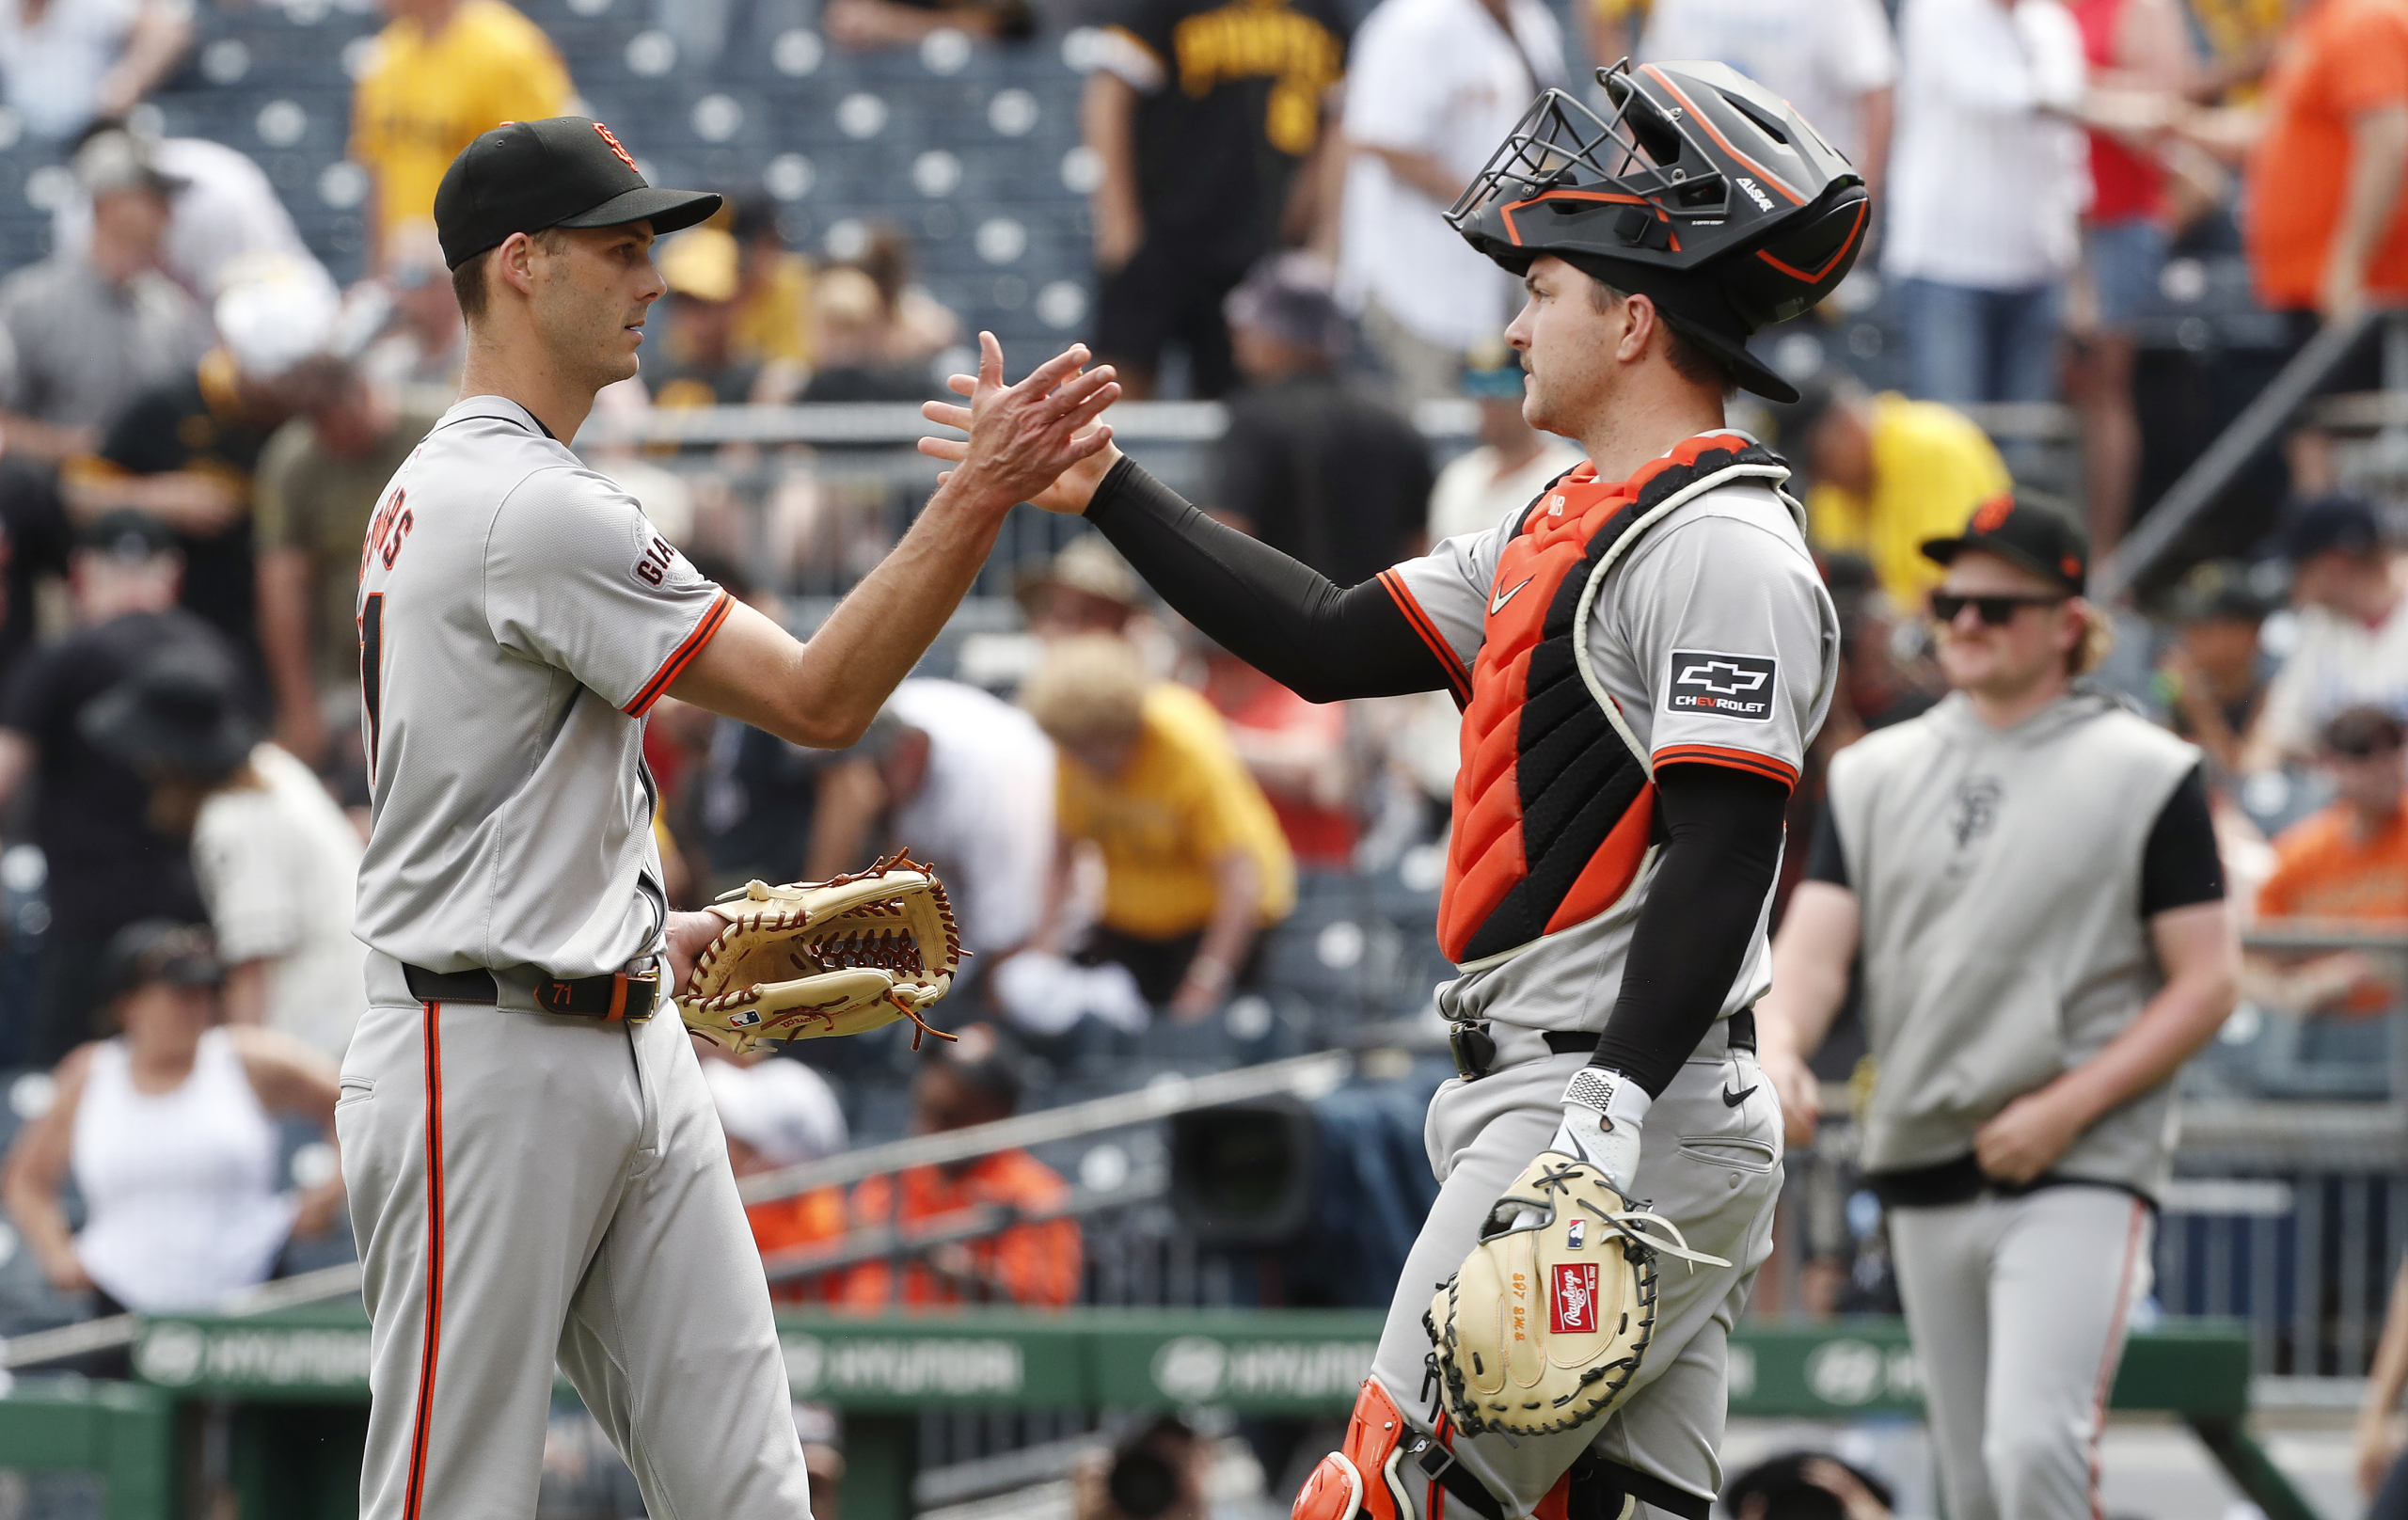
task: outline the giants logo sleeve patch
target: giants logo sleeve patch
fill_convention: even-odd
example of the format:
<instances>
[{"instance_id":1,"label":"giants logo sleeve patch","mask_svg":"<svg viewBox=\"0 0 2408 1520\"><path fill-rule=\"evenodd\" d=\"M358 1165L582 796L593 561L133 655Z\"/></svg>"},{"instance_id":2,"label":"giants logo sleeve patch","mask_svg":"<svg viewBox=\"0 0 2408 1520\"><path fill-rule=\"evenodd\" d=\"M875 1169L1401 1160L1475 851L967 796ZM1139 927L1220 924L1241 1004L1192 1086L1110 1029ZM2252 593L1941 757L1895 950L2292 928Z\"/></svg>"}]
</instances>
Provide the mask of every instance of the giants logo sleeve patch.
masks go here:
<instances>
[{"instance_id":1,"label":"giants logo sleeve patch","mask_svg":"<svg viewBox=\"0 0 2408 1520\"><path fill-rule=\"evenodd\" d=\"M1770 721L1778 665L1773 657L1725 654L1707 651L1677 650L1672 653L1668 682L1668 706L1674 712L1715 716L1749 721Z\"/></svg>"}]
</instances>

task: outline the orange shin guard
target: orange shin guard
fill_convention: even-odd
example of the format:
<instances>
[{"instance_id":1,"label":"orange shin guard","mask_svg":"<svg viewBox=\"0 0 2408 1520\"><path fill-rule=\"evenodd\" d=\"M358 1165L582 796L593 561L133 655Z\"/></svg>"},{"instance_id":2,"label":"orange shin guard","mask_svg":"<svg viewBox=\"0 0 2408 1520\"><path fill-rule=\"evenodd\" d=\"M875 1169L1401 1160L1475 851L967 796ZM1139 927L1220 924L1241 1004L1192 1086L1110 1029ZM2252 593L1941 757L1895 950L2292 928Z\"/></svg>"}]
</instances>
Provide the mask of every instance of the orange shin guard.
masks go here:
<instances>
[{"instance_id":1,"label":"orange shin guard","mask_svg":"<svg viewBox=\"0 0 2408 1520\"><path fill-rule=\"evenodd\" d=\"M1291 1520L1415 1520L1415 1511L1407 1496L1406 1480L1397 1470L1409 1434L1402 1416L1377 1379L1365 1380L1352 1414L1341 1451L1327 1454L1309 1475L1294 1503Z\"/></svg>"}]
</instances>

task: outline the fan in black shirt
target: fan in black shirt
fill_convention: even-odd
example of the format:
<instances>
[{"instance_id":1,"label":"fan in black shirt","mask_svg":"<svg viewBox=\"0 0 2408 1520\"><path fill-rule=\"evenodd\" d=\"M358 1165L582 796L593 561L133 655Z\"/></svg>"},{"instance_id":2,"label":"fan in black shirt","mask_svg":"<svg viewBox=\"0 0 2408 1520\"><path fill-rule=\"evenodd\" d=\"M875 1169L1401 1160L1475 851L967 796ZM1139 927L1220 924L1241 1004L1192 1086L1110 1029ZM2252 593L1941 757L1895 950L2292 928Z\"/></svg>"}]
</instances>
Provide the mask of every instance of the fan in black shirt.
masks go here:
<instances>
[{"instance_id":1,"label":"fan in black shirt","mask_svg":"<svg viewBox=\"0 0 2408 1520\"><path fill-rule=\"evenodd\" d=\"M1217 398L1235 377L1220 302L1255 262L1293 236L1291 193L1314 190L1323 177L1302 169L1329 141L1323 130L1326 96L1342 76L1350 24L1334 0L1116 0L1104 35L1102 66L1090 72L1083 112L1087 142L1100 161L1101 180L1093 197L1100 287L1094 347L1100 360L1117 365L1126 395L1149 395L1164 348L1175 343L1185 349L1195 395Z\"/></svg>"},{"instance_id":2,"label":"fan in black shirt","mask_svg":"<svg viewBox=\"0 0 2408 1520\"><path fill-rule=\"evenodd\" d=\"M159 525L138 514L115 512L87 529L74 563L79 626L65 638L29 652L18 664L0 706L0 805L29 781L38 791L34 834L48 862L47 898L52 919L42 941L31 1061L48 1067L87 1037L102 949L117 929L140 919L205 920L186 841L159 833L147 822L150 790L141 776L92 748L77 726L83 708L156 651L172 646L234 657L225 641L197 616L175 606L179 570L172 542Z\"/></svg>"}]
</instances>

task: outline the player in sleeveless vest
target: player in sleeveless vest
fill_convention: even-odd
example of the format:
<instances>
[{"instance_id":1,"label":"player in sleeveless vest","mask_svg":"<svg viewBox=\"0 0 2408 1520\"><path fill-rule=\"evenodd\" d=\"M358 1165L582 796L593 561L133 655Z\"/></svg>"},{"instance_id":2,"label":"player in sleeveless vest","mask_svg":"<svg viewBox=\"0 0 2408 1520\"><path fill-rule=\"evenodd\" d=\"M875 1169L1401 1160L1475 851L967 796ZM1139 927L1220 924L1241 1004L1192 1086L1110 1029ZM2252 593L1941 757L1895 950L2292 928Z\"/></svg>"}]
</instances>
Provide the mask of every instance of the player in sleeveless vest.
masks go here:
<instances>
[{"instance_id":1,"label":"player in sleeveless vest","mask_svg":"<svg viewBox=\"0 0 2408 1520\"><path fill-rule=\"evenodd\" d=\"M2003 496L1978 509L1961 535L1924 546L1948 572L1931 601L1941 666L1955 691L1924 716L1875 732L1834 756L1809 870L1790 902L1774 952L1773 991L1761 1006L1764 1070L1782 1092L1792 1144L1812 1138L1820 1102L1804 1057L1822 1042L1858 963L1875 1077L1861 1129L1861 1161L1888 1214L1898 1287L1919 1355L1946 1512L1956 1520L2077 1520L2099 1512L2097 1440L2131 1309L2147 1293L2154 1200L2167 1179L2175 1135L2173 1076L2233 1007L2240 958L2208 808L2200 752L2077 680L2104 652L2083 592L2088 554L2079 528L2047 509Z\"/></svg>"},{"instance_id":2,"label":"player in sleeveless vest","mask_svg":"<svg viewBox=\"0 0 2408 1520\"><path fill-rule=\"evenodd\" d=\"M1342 1450L1327 1456L1296 1502L1298 1520L1444 1520L1451 1506L1481 1518L1617 1516L1629 1505L1704 1520L1719 1484L1727 1332L1768 1248L1780 1172L1780 1116L1754 1067L1751 1015L1770 960L1763 931L1789 788L1835 688L1838 633L1779 459L1725 423L1724 404L1739 385L1781 400L1796 392L1747 352L1751 330L1808 309L1843 277L1861 245L1866 204L1860 178L1793 109L1721 65L1679 63L1600 71L1608 119L1554 91L1541 98L1449 215L1461 234L1522 280L1529 299L1506 335L1527 372L1525 418L1583 445L1588 459L1501 520L1348 589L1209 518L1112 449L1066 472L1036 503L1085 515L1176 610L1229 650L1313 701L1447 689L1465 712L1439 940L1461 974L1436 992L1454 1031L1459 1074L1434 1099L1425 1137L1441 1190L1409 1258ZM1432 1345L1420 1321L1434 1287L1457 1269L1499 1195L1547 1148L1586 1160L1728 1266L1664 1273L1653 1340L1622 1401L1596 1422L1548 1435L1465 1434L1426 1380ZM929 420L960 428L963 409L931 402ZM959 460L960 441L930 437L923 451Z\"/></svg>"}]
</instances>

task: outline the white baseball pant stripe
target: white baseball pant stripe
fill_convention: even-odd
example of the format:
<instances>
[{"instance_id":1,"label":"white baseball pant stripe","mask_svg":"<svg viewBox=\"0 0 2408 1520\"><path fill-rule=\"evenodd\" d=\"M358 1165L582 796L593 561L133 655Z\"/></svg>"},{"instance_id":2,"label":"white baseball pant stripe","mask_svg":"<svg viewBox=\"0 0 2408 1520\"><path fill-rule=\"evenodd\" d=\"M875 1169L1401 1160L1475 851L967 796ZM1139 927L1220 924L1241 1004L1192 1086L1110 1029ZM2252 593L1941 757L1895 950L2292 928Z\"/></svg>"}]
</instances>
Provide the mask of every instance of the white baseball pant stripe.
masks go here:
<instances>
[{"instance_id":1,"label":"white baseball pant stripe","mask_svg":"<svg viewBox=\"0 0 2408 1520\"><path fill-rule=\"evenodd\" d=\"M1888 1224L1900 1292L1918 1356L1944 1505L1949 1520L2099 1520L2098 1445L2132 1306L2150 1290L2153 1220L2147 1206L2128 1191L2103 1186L2061 1184L2017 1197L1988 1197L1953 1206L1892 1210Z\"/></svg>"},{"instance_id":2,"label":"white baseball pant stripe","mask_svg":"<svg viewBox=\"0 0 2408 1520\"><path fill-rule=\"evenodd\" d=\"M526 1520L534 1513L555 1366L565 1372L629 1464L655 1520L808 1520L809 1492L764 1275L735 1186L716 1114L681 1021L671 1013L631 1025L459 1004L373 1005L359 1023L344 1060L337 1120L372 1328L372 1412L361 1482L362 1520Z\"/></svg>"},{"instance_id":3,"label":"white baseball pant stripe","mask_svg":"<svg viewBox=\"0 0 2408 1520\"><path fill-rule=\"evenodd\" d=\"M1667 1258L1659 1260L1657 1318L1651 1344L1620 1406L1603 1421L1552 1436L1455 1436L1451 1449L1513 1515L1528 1515L1585 1448L1692 1494L1712 1496L1722 1483L1719 1454L1727 1411L1727 1339L1759 1266L1768 1254L1781 1178L1782 1135L1778 1104L1749 1053L1730 1053L1719 1023L1648 1112L1635 1189L1682 1230L1691 1247L1731 1260L1730 1268L1698 1267ZM1422 1386L1431 1343L1421 1322L1436 1286L1460 1266L1490 1208L1549 1142L1561 1117L1560 1095L1587 1053L1552 1054L1537 1032L1497 1025L1498 1066L1477 1082L1449 1081L1433 1100L1424 1138L1442 1188L1406 1260L1372 1370L1405 1417L1426 1430L1430 1406ZM1450 1505L1446 1520L1468 1515L1461 1505Z\"/></svg>"}]
</instances>

